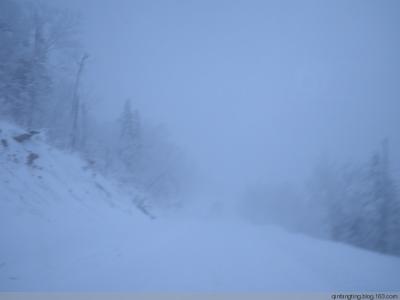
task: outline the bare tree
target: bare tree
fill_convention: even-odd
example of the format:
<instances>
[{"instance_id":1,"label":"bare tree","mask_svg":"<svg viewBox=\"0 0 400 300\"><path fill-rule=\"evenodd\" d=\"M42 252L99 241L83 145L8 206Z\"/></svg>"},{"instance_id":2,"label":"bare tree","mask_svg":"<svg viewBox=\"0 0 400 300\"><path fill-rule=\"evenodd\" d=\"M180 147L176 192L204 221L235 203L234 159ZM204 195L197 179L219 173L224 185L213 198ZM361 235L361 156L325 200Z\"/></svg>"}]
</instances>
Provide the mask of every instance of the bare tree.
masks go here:
<instances>
[{"instance_id":1,"label":"bare tree","mask_svg":"<svg viewBox=\"0 0 400 300\"><path fill-rule=\"evenodd\" d=\"M78 132L78 122L80 115L81 106L79 92L81 81L82 76L86 62L89 57L89 55L88 54L84 54L80 60L78 64L78 65L73 92L72 107L72 118L71 141L71 145L70 143L71 150L76 150L78 137L79 133Z\"/></svg>"}]
</instances>

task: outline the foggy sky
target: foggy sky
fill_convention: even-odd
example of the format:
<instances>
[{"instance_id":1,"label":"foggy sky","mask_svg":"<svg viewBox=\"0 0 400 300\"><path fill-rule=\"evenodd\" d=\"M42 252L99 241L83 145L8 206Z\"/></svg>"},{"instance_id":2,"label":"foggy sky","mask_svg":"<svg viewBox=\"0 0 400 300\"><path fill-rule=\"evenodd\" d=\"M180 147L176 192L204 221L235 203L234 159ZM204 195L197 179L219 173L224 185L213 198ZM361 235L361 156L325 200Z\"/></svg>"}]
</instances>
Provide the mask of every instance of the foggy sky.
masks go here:
<instances>
[{"instance_id":1,"label":"foggy sky","mask_svg":"<svg viewBox=\"0 0 400 300\"><path fill-rule=\"evenodd\" d=\"M105 118L114 118L120 110L122 102L128 97L143 110L144 115L155 122L164 122L170 131L171 137L196 163L205 175L222 186L240 188L249 182L286 181L303 182L322 152L338 161L366 159L384 137L390 137L395 170L399 171L400 136L398 132L400 128L400 1L272 1L210 0L186 1L72 0L67 4L82 11L84 44L92 58L86 80L99 102L99 114ZM63 6L67 1L57 0Z\"/></svg>"}]
</instances>

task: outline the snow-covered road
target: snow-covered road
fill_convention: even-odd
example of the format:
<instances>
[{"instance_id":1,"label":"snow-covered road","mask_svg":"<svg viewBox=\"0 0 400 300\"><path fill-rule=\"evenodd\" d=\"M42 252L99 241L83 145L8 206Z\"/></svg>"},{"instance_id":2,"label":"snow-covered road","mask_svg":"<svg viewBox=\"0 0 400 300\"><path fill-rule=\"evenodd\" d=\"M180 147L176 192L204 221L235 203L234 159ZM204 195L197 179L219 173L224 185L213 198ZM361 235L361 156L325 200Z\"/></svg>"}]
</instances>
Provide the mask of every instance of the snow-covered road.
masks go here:
<instances>
[{"instance_id":1,"label":"snow-covered road","mask_svg":"<svg viewBox=\"0 0 400 300\"><path fill-rule=\"evenodd\" d=\"M389 291L398 290L400 286L400 259L381 255L330 242L316 240L300 235L290 234L273 227L247 225L239 222L205 221L139 221L132 217L115 212L102 214L89 220L82 218L61 219L51 222L30 215L28 223L24 215L23 225L3 224L1 230L2 246L0 250L0 290L5 291L199 291L246 291ZM22 220L20 216L13 219L17 223Z\"/></svg>"}]
</instances>

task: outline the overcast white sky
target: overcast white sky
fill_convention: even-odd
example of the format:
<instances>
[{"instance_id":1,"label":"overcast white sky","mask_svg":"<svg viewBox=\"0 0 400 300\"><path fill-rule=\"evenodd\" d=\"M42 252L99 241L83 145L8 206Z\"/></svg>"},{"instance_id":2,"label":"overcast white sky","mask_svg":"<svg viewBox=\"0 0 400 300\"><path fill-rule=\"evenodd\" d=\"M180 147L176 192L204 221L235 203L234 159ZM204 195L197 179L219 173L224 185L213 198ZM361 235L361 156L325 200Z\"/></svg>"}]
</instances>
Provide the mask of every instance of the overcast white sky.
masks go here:
<instances>
[{"instance_id":1,"label":"overcast white sky","mask_svg":"<svg viewBox=\"0 0 400 300\"><path fill-rule=\"evenodd\" d=\"M242 186L241 183L260 181L288 181L302 182L322 152L339 161L350 159L365 159L385 136L390 137L396 170L399 171L400 135L400 2L395 0L379 1L328 1L186 0L83 0L56 1L81 9L84 20L84 32L85 44L92 57L88 77L95 94L102 97L101 115L114 116L120 110L122 102L129 97L143 110L144 114L155 122L164 122L169 127L172 137L203 170L203 172L223 186Z\"/></svg>"}]
</instances>

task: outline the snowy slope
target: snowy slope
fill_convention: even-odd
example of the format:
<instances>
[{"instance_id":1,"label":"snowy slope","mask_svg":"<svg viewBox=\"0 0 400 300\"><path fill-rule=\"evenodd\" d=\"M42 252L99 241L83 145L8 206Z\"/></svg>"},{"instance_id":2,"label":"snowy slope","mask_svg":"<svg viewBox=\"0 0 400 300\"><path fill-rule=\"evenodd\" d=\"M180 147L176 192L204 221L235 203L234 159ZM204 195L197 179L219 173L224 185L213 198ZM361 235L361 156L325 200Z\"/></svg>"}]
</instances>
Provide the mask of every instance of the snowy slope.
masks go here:
<instances>
[{"instance_id":1,"label":"snowy slope","mask_svg":"<svg viewBox=\"0 0 400 300\"><path fill-rule=\"evenodd\" d=\"M0 146L0 291L339 291L400 291L400 259L373 253L348 246L287 233L274 227L256 226L234 221L207 221L184 219L162 219L150 220L133 206L131 199L134 195L122 191L118 185L92 172L82 160L48 146L40 135L36 135L30 140L20 144L12 138L22 131L7 124L1 124L0 140L6 140L6 146ZM31 152L40 156L30 165L26 161Z\"/></svg>"},{"instance_id":2,"label":"snowy slope","mask_svg":"<svg viewBox=\"0 0 400 300\"><path fill-rule=\"evenodd\" d=\"M128 195L115 183L97 174L89 167L88 163L73 155L63 152L48 145L43 134L35 134L23 141L17 141L30 133L6 123L0 123L0 169L1 205L3 211L7 207L18 214L29 212L49 219L60 216L55 213L48 214L52 210L62 210L63 214L67 214L71 209L73 213L97 210L115 207L122 210L137 212L132 202L134 195Z\"/></svg>"}]
</instances>

